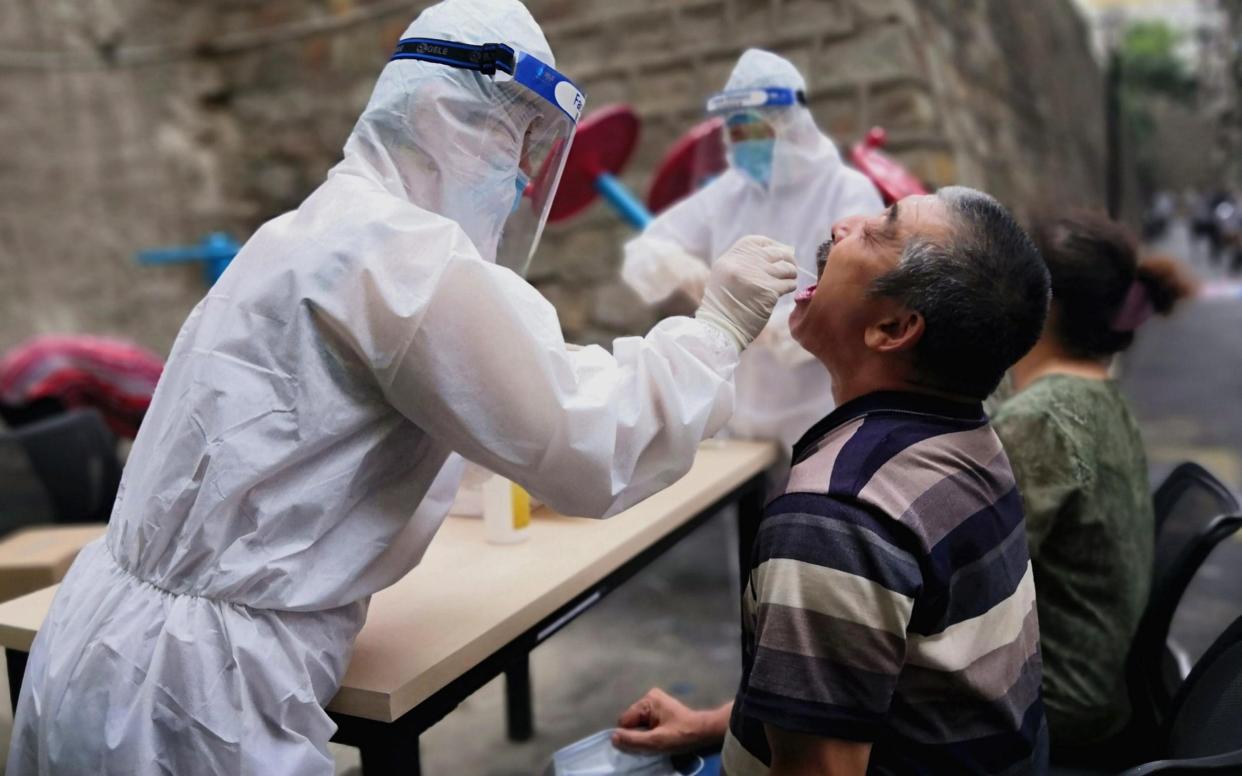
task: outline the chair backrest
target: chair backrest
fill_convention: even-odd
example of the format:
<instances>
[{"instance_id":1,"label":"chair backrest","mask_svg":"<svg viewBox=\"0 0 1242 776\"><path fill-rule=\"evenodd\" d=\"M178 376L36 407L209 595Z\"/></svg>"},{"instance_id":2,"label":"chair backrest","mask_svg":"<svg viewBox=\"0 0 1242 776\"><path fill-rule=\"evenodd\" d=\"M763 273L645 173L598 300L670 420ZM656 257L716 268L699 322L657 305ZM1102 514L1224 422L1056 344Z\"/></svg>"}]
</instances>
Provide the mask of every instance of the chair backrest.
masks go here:
<instances>
[{"instance_id":1,"label":"chair backrest","mask_svg":"<svg viewBox=\"0 0 1242 776\"><path fill-rule=\"evenodd\" d=\"M43 482L35 471L21 442L13 432L0 432L0 537L25 526L53 522L55 511Z\"/></svg>"},{"instance_id":2,"label":"chair backrest","mask_svg":"<svg viewBox=\"0 0 1242 776\"><path fill-rule=\"evenodd\" d=\"M12 433L24 448L34 472L43 483L54 510L54 523L105 522L109 519L120 481L121 467L116 450L116 440L97 410L83 409L17 428Z\"/></svg>"},{"instance_id":3,"label":"chair backrest","mask_svg":"<svg viewBox=\"0 0 1242 776\"><path fill-rule=\"evenodd\" d=\"M1212 756L1242 749L1242 616L1217 639L1195 666L1174 701L1166 728L1168 732L1166 757L1178 759Z\"/></svg>"},{"instance_id":4,"label":"chair backrest","mask_svg":"<svg viewBox=\"0 0 1242 776\"><path fill-rule=\"evenodd\" d=\"M1224 514L1236 514L1242 510L1230 490L1204 468L1194 462L1187 462L1179 465L1158 488L1153 497L1156 531L1154 581L1153 587L1158 587L1189 543L1199 536L1213 519Z\"/></svg>"},{"instance_id":5,"label":"chair backrest","mask_svg":"<svg viewBox=\"0 0 1242 776\"><path fill-rule=\"evenodd\" d=\"M1164 578L1153 585L1152 595L1131 648L1129 671L1129 681L1136 722L1141 729L1152 730L1166 718L1175 688L1169 684L1169 675L1165 669L1166 647L1171 622L1185 592L1205 560L1220 543L1242 529L1242 515L1219 515L1185 545L1178 557L1170 563Z\"/></svg>"}]
</instances>

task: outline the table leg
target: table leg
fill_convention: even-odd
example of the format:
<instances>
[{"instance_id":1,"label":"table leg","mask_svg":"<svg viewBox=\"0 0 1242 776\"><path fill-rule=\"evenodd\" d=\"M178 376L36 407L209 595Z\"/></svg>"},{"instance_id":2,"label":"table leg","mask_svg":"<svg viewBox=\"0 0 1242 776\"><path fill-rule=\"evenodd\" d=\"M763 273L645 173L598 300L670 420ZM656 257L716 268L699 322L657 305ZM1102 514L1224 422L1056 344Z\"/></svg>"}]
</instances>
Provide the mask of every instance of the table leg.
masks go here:
<instances>
[{"instance_id":1,"label":"table leg","mask_svg":"<svg viewBox=\"0 0 1242 776\"><path fill-rule=\"evenodd\" d=\"M738 568L741 594L745 596L748 586L751 569L752 552L760 522L766 505L767 483L765 475L758 475L738 498L737 507ZM747 650L744 622L740 628L743 654ZM744 602L741 611L745 611Z\"/></svg>"},{"instance_id":2,"label":"table leg","mask_svg":"<svg viewBox=\"0 0 1242 776\"><path fill-rule=\"evenodd\" d=\"M366 776L385 776L389 774L407 776L421 776L421 760L418 737L399 743L390 735L381 735L359 742L359 747L361 758L362 773Z\"/></svg>"},{"instance_id":3,"label":"table leg","mask_svg":"<svg viewBox=\"0 0 1242 776\"><path fill-rule=\"evenodd\" d=\"M531 740L533 734L533 705L531 687L529 655L523 655L505 671L507 730L509 740L519 742Z\"/></svg>"},{"instance_id":4,"label":"table leg","mask_svg":"<svg viewBox=\"0 0 1242 776\"><path fill-rule=\"evenodd\" d=\"M28 659L29 653L6 648L5 653L11 705L15 714L18 703L22 683Z\"/></svg>"},{"instance_id":5,"label":"table leg","mask_svg":"<svg viewBox=\"0 0 1242 776\"><path fill-rule=\"evenodd\" d=\"M761 475L752 481L745 491L739 496L737 505L738 563L742 590L745 591L750 574L750 569L753 547L766 503L766 479Z\"/></svg>"}]
</instances>

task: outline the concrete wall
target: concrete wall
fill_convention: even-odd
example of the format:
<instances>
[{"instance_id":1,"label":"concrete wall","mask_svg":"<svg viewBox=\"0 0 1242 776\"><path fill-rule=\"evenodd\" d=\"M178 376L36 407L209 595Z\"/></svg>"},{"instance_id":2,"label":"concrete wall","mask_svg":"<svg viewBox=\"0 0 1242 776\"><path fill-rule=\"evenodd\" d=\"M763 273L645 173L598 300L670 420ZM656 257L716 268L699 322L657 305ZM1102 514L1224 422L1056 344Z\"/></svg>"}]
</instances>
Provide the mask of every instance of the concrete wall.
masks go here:
<instances>
[{"instance_id":1,"label":"concrete wall","mask_svg":"<svg viewBox=\"0 0 1242 776\"><path fill-rule=\"evenodd\" d=\"M142 247L190 241L215 228L245 236L264 220L298 204L330 168L396 38L420 4L387 0L228 0L190 5L172 0L9 0L0 7L0 349L38 331L116 332L163 351L203 289L196 267L138 268L131 255ZM1097 203L1102 199L1102 95L1083 26L1068 0L533 0L528 4L547 32L562 68L586 87L589 110L620 101L633 103L645 121L640 146L624 180L645 194L653 166L676 136L700 117L703 97L722 86L738 54L748 46L769 47L792 59L808 77L810 104L822 127L842 144L852 143L873 123L889 128L891 150L933 184L960 182L987 188L1021 210L1044 199ZM551 228L529 275L559 309L569 338L595 342L645 329L651 318L616 278L621 246L629 231L598 204L572 224Z\"/></svg>"}]
</instances>

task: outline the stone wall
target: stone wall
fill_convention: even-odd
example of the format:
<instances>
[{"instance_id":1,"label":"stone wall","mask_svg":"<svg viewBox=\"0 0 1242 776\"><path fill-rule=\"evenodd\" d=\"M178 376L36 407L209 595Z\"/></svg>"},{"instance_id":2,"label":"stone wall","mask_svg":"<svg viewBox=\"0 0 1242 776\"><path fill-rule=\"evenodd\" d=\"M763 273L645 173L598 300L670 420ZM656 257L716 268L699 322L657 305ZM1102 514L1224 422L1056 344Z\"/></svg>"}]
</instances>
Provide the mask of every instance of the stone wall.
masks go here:
<instances>
[{"instance_id":1,"label":"stone wall","mask_svg":"<svg viewBox=\"0 0 1242 776\"><path fill-rule=\"evenodd\" d=\"M1211 38L1212 50L1208 59L1210 66L1208 73L1201 73L1201 88L1205 87L1206 107L1215 124L1211 155L1218 172L1217 184L1242 192L1242 48L1237 43L1242 37L1242 0L1219 0L1224 22Z\"/></svg>"},{"instance_id":2,"label":"stone wall","mask_svg":"<svg viewBox=\"0 0 1242 776\"><path fill-rule=\"evenodd\" d=\"M393 43L419 4L386 0L228 0L190 5L174 0L9 0L0 7L0 350L37 331L87 331L123 334L162 351L204 288L196 267L138 268L131 257L139 248L193 241L209 230L224 229L244 238L261 222L299 203L331 166ZM530 0L564 69L585 87L589 111L614 102L632 102L645 122L638 150L623 180L645 195L653 167L675 137L700 118L703 97L722 86L738 54L748 46L768 47L792 59L807 77L809 102L822 127L845 146L875 123L889 129L891 151L932 184L961 182L986 188L1021 210L1046 199L1094 203L1102 201L1102 95L1084 27L1066 0ZM631 232L598 204L571 224L550 228L529 276L558 307L569 338L589 342L644 330L652 318L617 280L620 246Z\"/></svg>"},{"instance_id":3,"label":"stone wall","mask_svg":"<svg viewBox=\"0 0 1242 776\"><path fill-rule=\"evenodd\" d=\"M959 181L992 192L1020 212L1052 204L1103 205L1105 195L1104 82L1090 50L1089 32L1070 2L1003 0L920 0L920 22L945 137L953 151Z\"/></svg>"}]
</instances>

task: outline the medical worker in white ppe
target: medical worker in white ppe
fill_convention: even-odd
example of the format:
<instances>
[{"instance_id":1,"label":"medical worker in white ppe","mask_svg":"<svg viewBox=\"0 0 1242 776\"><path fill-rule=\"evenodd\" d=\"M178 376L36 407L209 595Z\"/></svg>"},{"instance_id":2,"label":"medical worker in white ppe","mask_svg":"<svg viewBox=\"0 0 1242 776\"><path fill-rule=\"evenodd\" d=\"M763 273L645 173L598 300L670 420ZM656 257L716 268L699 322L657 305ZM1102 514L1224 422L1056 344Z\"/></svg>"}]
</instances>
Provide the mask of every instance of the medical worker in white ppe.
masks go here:
<instances>
[{"instance_id":1,"label":"medical worker in white ppe","mask_svg":"<svg viewBox=\"0 0 1242 776\"><path fill-rule=\"evenodd\" d=\"M646 303L671 309L699 303L710 277L709 263L742 235L761 234L793 246L804 273L799 277L799 289L814 283L816 248L829 237L830 226L849 215L874 213L884 209L880 195L866 176L844 165L836 145L818 129L805 103L805 80L789 61L764 50L750 49L740 57L723 91L708 100L708 113L723 118L729 168L703 188L660 215L642 234L626 245L622 276ZM780 302L767 328L743 356L736 373L737 407L727 429L737 437L780 440L787 449L833 407L830 378L820 363L792 340L787 323L794 302L789 296Z\"/></svg>"},{"instance_id":2,"label":"medical worker in white ppe","mask_svg":"<svg viewBox=\"0 0 1242 776\"><path fill-rule=\"evenodd\" d=\"M521 277L554 190L583 100L578 88L554 70L545 36L518 0L449 0L424 11L405 34L328 180L298 208L261 227L183 325L133 450L106 537L83 550L63 583L31 653L13 733L8 774L331 774L334 766L326 745L335 727L323 709L337 689L372 595L416 566L452 499L459 467L444 465L453 451L519 482L557 510L590 517L613 514L676 480L689 468L699 440L718 431L732 410L731 375L742 348L760 331L778 297L795 288L790 250L767 239L742 240L719 260L696 318L667 319L644 338L619 339L612 350L567 347L554 309Z\"/></svg>"}]
</instances>

